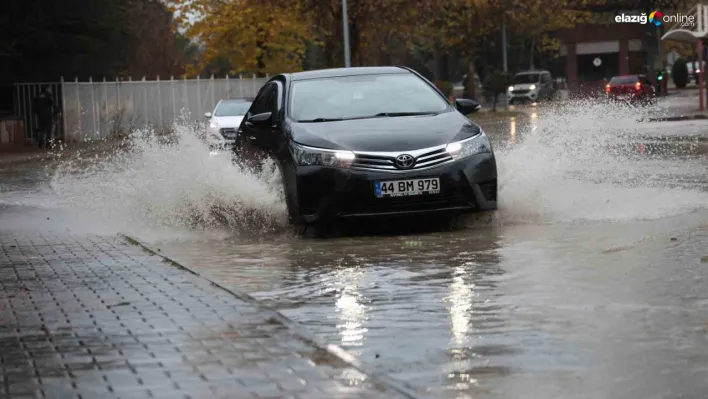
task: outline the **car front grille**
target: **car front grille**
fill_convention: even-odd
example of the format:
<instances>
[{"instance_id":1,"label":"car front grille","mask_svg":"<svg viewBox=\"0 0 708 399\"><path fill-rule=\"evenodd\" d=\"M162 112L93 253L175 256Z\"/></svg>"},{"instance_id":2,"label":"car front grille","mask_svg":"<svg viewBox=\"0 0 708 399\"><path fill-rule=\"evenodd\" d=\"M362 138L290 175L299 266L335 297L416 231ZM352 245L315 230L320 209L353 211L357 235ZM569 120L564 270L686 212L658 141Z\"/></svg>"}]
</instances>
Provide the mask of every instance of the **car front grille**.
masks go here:
<instances>
[{"instance_id":1,"label":"car front grille","mask_svg":"<svg viewBox=\"0 0 708 399\"><path fill-rule=\"evenodd\" d=\"M524 89L520 89L516 90L513 90L512 93L515 94L526 94L530 92L530 90Z\"/></svg>"},{"instance_id":2,"label":"car front grille","mask_svg":"<svg viewBox=\"0 0 708 399\"><path fill-rule=\"evenodd\" d=\"M418 157L413 154L415 158L415 162L412 168L406 169L398 169L395 165L396 156L407 153L403 152L399 154L381 153L375 153L355 152L356 156L351 167L354 169L365 170L388 171L392 172L417 170L424 169L450 162L453 160L452 156L447 152L444 146L421 153Z\"/></svg>"},{"instance_id":3,"label":"car front grille","mask_svg":"<svg viewBox=\"0 0 708 399\"><path fill-rule=\"evenodd\" d=\"M474 203L460 193L456 192L441 193L402 197L396 197L378 198L374 197L361 201L354 201L343 204L341 213L344 215L372 214L402 212L425 211L432 211L438 209L467 207L474 208Z\"/></svg>"},{"instance_id":4,"label":"car front grille","mask_svg":"<svg viewBox=\"0 0 708 399\"><path fill-rule=\"evenodd\" d=\"M220 128L220 133L224 138L229 139L235 139L237 135L237 129L233 128L222 128L221 130Z\"/></svg>"}]
</instances>

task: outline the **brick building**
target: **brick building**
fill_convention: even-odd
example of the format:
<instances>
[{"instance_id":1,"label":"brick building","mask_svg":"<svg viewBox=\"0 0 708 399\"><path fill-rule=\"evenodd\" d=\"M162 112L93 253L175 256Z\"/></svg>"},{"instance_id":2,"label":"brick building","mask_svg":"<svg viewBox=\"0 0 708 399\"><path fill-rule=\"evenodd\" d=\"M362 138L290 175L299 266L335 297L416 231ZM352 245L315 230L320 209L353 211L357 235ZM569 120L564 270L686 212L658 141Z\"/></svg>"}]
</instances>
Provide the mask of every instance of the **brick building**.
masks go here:
<instances>
[{"instance_id":1,"label":"brick building","mask_svg":"<svg viewBox=\"0 0 708 399\"><path fill-rule=\"evenodd\" d=\"M613 23L597 24L586 24L559 31L557 36L561 41L561 54L565 59L565 70L568 86L571 91L592 90L603 87L604 79L623 74L646 73L648 61L647 52L647 37L650 33L645 25L628 23Z\"/></svg>"}]
</instances>

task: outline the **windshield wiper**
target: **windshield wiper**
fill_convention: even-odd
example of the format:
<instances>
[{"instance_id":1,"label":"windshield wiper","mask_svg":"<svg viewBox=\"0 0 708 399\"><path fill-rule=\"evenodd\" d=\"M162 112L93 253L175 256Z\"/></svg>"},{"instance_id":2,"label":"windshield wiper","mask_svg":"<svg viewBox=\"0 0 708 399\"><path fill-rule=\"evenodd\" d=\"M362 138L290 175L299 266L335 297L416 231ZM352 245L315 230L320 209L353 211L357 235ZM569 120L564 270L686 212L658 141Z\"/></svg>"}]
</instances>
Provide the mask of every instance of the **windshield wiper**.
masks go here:
<instances>
[{"instance_id":1,"label":"windshield wiper","mask_svg":"<svg viewBox=\"0 0 708 399\"><path fill-rule=\"evenodd\" d=\"M323 122L340 121L349 120L366 119L384 117L414 116L427 115L437 115L437 112L384 112L373 115L367 116L352 117L342 118L325 118L321 117L307 120L300 120L297 122L304 123L312 123Z\"/></svg>"},{"instance_id":2,"label":"windshield wiper","mask_svg":"<svg viewBox=\"0 0 708 399\"><path fill-rule=\"evenodd\" d=\"M341 121L345 119L343 118L326 118L321 117L317 118L308 120L300 120L297 122L304 123L311 123L324 122L337 121Z\"/></svg>"},{"instance_id":3,"label":"windshield wiper","mask_svg":"<svg viewBox=\"0 0 708 399\"><path fill-rule=\"evenodd\" d=\"M375 114L374 117L383 117L387 116L390 117L409 116L430 115L436 115L439 113L435 112L383 112L381 113Z\"/></svg>"},{"instance_id":4,"label":"windshield wiper","mask_svg":"<svg viewBox=\"0 0 708 399\"><path fill-rule=\"evenodd\" d=\"M306 120L300 120L297 122L304 123L313 123L322 122L341 121L350 120L363 119L372 118L376 116L365 116L363 117L357 117L335 118L328 118L320 117L312 119Z\"/></svg>"}]
</instances>

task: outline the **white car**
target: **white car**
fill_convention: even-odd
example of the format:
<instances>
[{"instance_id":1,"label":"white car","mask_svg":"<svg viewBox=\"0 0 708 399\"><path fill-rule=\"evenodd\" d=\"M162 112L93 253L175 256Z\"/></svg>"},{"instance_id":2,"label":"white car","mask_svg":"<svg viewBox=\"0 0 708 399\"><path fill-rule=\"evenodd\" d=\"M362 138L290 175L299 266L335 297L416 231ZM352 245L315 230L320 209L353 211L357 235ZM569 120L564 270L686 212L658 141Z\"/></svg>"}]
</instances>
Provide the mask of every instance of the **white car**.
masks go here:
<instances>
[{"instance_id":1,"label":"white car","mask_svg":"<svg viewBox=\"0 0 708 399\"><path fill-rule=\"evenodd\" d=\"M509 104L520 102L536 102L542 99L549 99L553 97L555 90L553 80L549 71L529 71L517 73L513 79L513 84L508 87L507 96Z\"/></svg>"},{"instance_id":2,"label":"white car","mask_svg":"<svg viewBox=\"0 0 708 399\"><path fill-rule=\"evenodd\" d=\"M225 99L218 102L213 112L207 112L205 115L209 122L207 130L209 143L214 146L223 148L235 144L238 129L244 117L250 108L252 101L245 99Z\"/></svg>"}]
</instances>

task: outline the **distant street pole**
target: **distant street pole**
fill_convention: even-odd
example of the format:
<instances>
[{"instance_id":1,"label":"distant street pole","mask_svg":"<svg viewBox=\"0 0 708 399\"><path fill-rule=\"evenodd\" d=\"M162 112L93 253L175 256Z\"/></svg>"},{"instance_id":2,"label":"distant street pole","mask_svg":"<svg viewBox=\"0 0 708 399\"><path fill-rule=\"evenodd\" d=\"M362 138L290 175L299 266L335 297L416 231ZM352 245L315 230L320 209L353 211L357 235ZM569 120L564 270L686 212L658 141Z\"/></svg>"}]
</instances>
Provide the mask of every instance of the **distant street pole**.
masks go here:
<instances>
[{"instance_id":1,"label":"distant street pole","mask_svg":"<svg viewBox=\"0 0 708 399\"><path fill-rule=\"evenodd\" d=\"M507 55L507 41L506 28L506 24L505 19L502 25L502 40L503 62L503 70L506 74L508 72Z\"/></svg>"},{"instance_id":2,"label":"distant street pole","mask_svg":"<svg viewBox=\"0 0 708 399\"><path fill-rule=\"evenodd\" d=\"M349 42L349 29L347 7L347 0L342 0L342 17L343 29L344 47L345 67L351 67L350 45Z\"/></svg>"},{"instance_id":3,"label":"distant street pole","mask_svg":"<svg viewBox=\"0 0 708 399\"><path fill-rule=\"evenodd\" d=\"M507 50L506 22L504 17L502 25L502 44L503 66L503 70L506 75L508 73ZM504 92L504 97L505 111L508 110L509 105L508 102L508 95L505 87Z\"/></svg>"}]
</instances>

